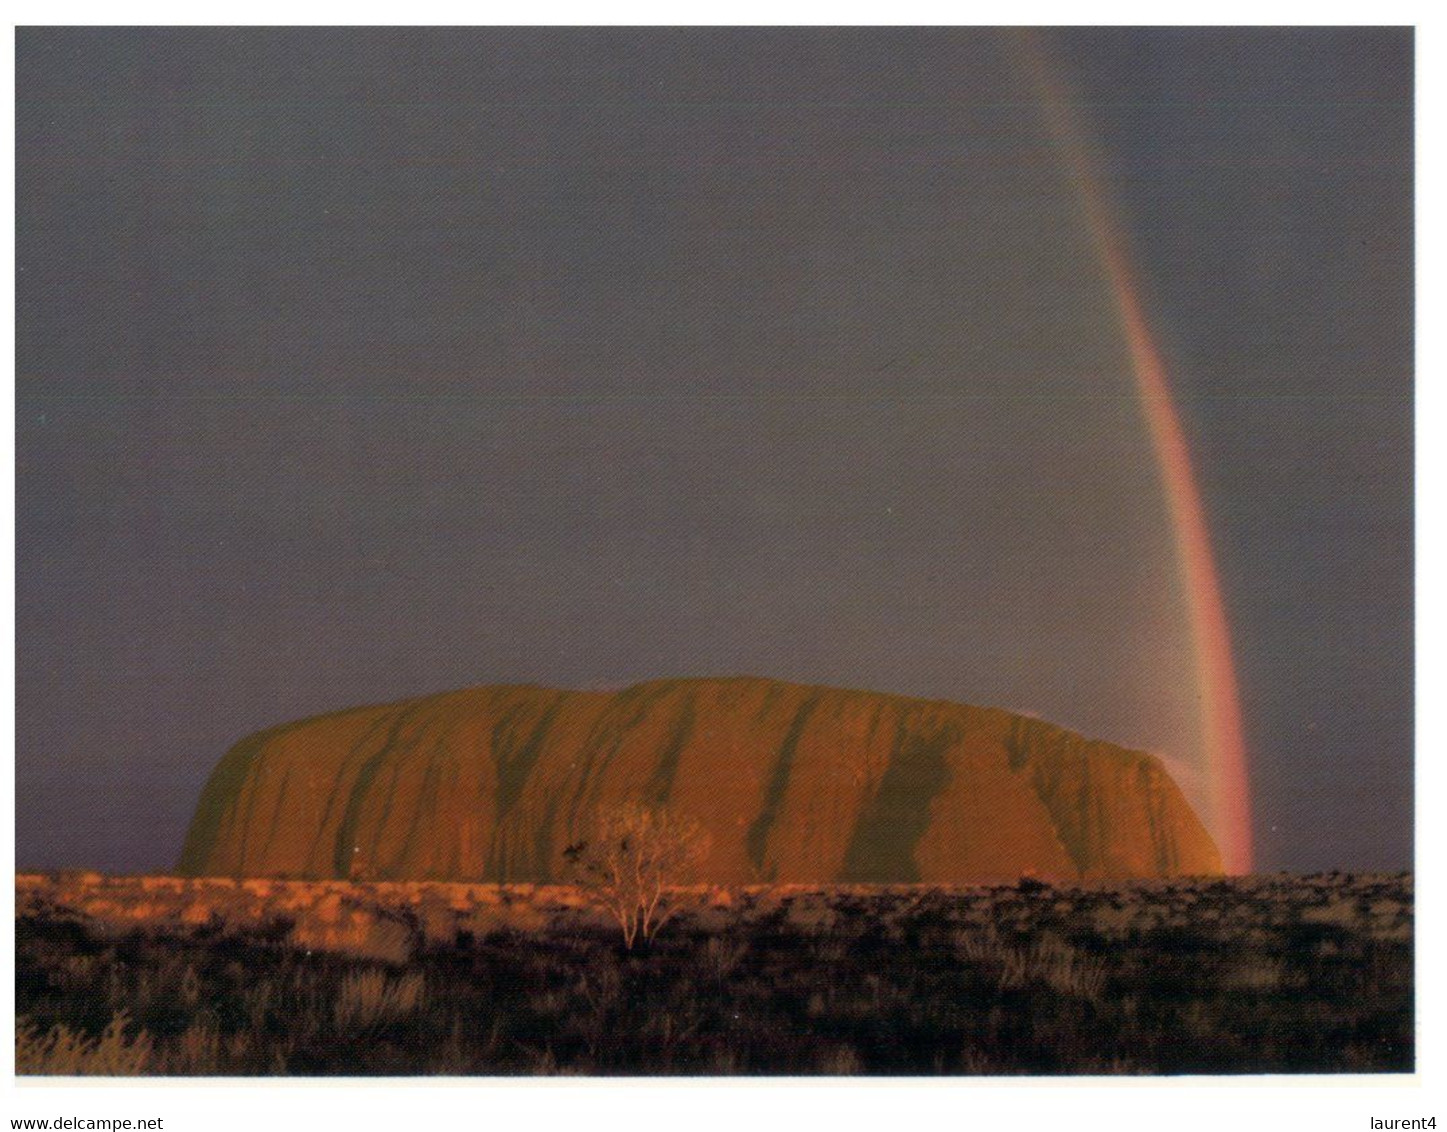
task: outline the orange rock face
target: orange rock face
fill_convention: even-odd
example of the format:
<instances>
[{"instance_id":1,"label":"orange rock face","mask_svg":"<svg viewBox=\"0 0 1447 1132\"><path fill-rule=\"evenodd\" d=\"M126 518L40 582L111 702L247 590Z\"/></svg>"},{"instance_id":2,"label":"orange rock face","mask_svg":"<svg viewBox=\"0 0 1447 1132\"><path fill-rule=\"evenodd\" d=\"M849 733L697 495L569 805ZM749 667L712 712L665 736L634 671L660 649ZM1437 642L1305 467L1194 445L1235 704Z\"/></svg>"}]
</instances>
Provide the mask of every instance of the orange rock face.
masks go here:
<instances>
[{"instance_id":1,"label":"orange rock face","mask_svg":"<svg viewBox=\"0 0 1447 1132\"><path fill-rule=\"evenodd\" d=\"M1157 758L996 709L748 678L659 681L607 693L498 685L352 710L280 726L246 738L226 753L205 788L179 863L183 874L549 882L563 874L562 848L588 835L598 808L629 800L661 804L699 820L713 835L702 879L714 882L969 882L1217 874L1221 869L1217 848Z\"/></svg>"}]
</instances>

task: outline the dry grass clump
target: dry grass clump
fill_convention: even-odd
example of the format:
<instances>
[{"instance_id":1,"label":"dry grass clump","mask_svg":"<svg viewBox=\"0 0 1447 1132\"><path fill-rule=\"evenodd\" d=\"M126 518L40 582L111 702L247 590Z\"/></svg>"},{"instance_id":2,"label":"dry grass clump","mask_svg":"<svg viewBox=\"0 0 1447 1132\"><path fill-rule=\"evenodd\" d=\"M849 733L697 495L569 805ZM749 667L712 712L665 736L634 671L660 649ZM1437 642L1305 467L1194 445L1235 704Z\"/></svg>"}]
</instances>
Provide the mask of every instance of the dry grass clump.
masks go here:
<instances>
[{"instance_id":1,"label":"dry grass clump","mask_svg":"<svg viewBox=\"0 0 1447 1132\"><path fill-rule=\"evenodd\" d=\"M328 952L365 960L373 960L400 966L408 961L413 954L414 940L412 930L397 917L377 914L365 908L353 908L345 912L335 921L308 918L298 921L291 929L290 938L293 945L307 952Z\"/></svg>"},{"instance_id":2,"label":"dry grass clump","mask_svg":"<svg viewBox=\"0 0 1447 1132\"><path fill-rule=\"evenodd\" d=\"M1056 936L1046 935L1023 949L1017 949L1001 970L1001 988L1026 986L1033 982L1040 982L1059 993L1093 1001L1100 997L1106 982L1106 967L1103 960L1083 954Z\"/></svg>"},{"instance_id":3,"label":"dry grass clump","mask_svg":"<svg viewBox=\"0 0 1447 1132\"><path fill-rule=\"evenodd\" d=\"M828 934L838 925L838 913L828 905L827 899L816 897L798 897L788 902L786 914L787 922L802 932L813 934Z\"/></svg>"},{"instance_id":4,"label":"dry grass clump","mask_svg":"<svg viewBox=\"0 0 1447 1132\"><path fill-rule=\"evenodd\" d=\"M82 1075L133 1076L145 1073L150 1065L153 1052L153 1038L143 1030L129 1038L125 1032L130 1023L129 1013L122 1011L115 1015L98 1038L90 1038L64 1024L56 1024L42 1035L32 1021L23 1017L17 1018L15 1067L17 1074L76 1076Z\"/></svg>"},{"instance_id":5,"label":"dry grass clump","mask_svg":"<svg viewBox=\"0 0 1447 1132\"><path fill-rule=\"evenodd\" d=\"M1356 901L1352 899L1332 898L1319 905L1302 909L1301 918L1306 923L1326 924L1344 927L1355 927L1363 918Z\"/></svg>"},{"instance_id":6,"label":"dry grass clump","mask_svg":"<svg viewBox=\"0 0 1447 1132\"><path fill-rule=\"evenodd\" d=\"M1088 1000L1097 1000L1104 989L1107 975L1106 966L1102 959L1084 954L1054 934L1046 934L1024 945L1006 943L992 927L986 930L962 933L957 940L958 954L966 961L988 967L994 971L998 987L1003 990L1027 987L1033 983L1041 983L1058 993Z\"/></svg>"},{"instance_id":7,"label":"dry grass clump","mask_svg":"<svg viewBox=\"0 0 1447 1132\"><path fill-rule=\"evenodd\" d=\"M164 1075L181 1076L193 1076L212 1075L221 1072L223 1061L222 1035L213 1020L203 1019L194 1022L185 1029L166 1050L164 1056L160 1061L159 1072Z\"/></svg>"},{"instance_id":8,"label":"dry grass clump","mask_svg":"<svg viewBox=\"0 0 1447 1132\"><path fill-rule=\"evenodd\" d=\"M452 947L455 943L459 928L459 916L451 901L443 894L429 894L421 895L413 909L421 942L425 947Z\"/></svg>"},{"instance_id":9,"label":"dry grass clump","mask_svg":"<svg viewBox=\"0 0 1447 1132\"><path fill-rule=\"evenodd\" d=\"M818 1065L819 1071L826 1076L844 1077L857 1075L863 1071L864 1066L856 1050L849 1044L839 1044L826 1049L821 1055Z\"/></svg>"},{"instance_id":10,"label":"dry grass clump","mask_svg":"<svg viewBox=\"0 0 1447 1132\"><path fill-rule=\"evenodd\" d=\"M712 936L706 941L704 954L707 971L715 980L722 981L726 979L737 969L749 950L747 941L732 940L718 936Z\"/></svg>"},{"instance_id":11,"label":"dry grass clump","mask_svg":"<svg viewBox=\"0 0 1447 1132\"><path fill-rule=\"evenodd\" d=\"M339 988L335 1002L334 1017L338 1029L343 1031L362 1030L403 1018L420 1009L425 1001L425 983L421 974L413 973L393 978L376 969L348 973Z\"/></svg>"},{"instance_id":12,"label":"dry grass clump","mask_svg":"<svg viewBox=\"0 0 1447 1132\"><path fill-rule=\"evenodd\" d=\"M1270 992L1282 987L1285 978L1286 964L1280 959L1253 956L1249 951L1244 957L1226 967L1220 977L1220 984L1224 989L1254 992Z\"/></svg>"}]
</instances>

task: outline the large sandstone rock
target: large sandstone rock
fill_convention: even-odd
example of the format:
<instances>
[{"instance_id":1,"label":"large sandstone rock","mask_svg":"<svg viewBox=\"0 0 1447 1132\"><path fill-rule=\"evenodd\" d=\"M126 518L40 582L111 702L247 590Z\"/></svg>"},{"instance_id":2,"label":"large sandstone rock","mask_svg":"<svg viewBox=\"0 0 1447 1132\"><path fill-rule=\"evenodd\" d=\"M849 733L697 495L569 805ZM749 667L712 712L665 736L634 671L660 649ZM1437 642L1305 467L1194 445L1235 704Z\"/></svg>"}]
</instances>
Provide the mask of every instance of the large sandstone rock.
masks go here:
<instances>
[{"instance_id":1,"label":"large sandstone rock","mask_svg":"<svg viewBox=\"0 0 1447 1132\"><path fill-rule=\"evenodd\" d=\"M279 726L242 740L221 760L203 793L180 860L182 873L542 881L561 875L563 847L586 834L599 807L623 801L659 802L701 821L714 835L704 878L721 883L760 881L945 882L1212 874L1221 871L1217 848L1157 758L1003 711L881 694L742 678L658 681L615 692L562 691L531 686L490 686L339 713Z\"/></svg>"}]
</instances>

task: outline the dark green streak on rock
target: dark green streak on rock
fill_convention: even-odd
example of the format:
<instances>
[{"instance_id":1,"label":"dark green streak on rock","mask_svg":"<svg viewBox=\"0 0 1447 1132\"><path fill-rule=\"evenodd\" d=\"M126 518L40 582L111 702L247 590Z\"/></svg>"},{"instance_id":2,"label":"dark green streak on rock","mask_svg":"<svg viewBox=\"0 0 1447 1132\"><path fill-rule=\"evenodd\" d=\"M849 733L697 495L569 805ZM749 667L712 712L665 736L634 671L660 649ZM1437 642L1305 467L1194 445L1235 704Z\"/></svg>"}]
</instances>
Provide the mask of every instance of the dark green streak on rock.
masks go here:
<instances>
[{"instance_id":1,"label":"dark green streak on rock","mask_svg":"<svg viewBox=\"0 0 1447 1132\"><path fill-rule=\"evenodd\" d=\"M928 736L908 733L902 723L893 753L876 794L860 816L846 854L841 879L847 882L868 883L914 882L920 880L914 850L929 824L930 804L946 783L949 771L943 754L959 737L947 729Z\"/></svg>"}]
</instances>

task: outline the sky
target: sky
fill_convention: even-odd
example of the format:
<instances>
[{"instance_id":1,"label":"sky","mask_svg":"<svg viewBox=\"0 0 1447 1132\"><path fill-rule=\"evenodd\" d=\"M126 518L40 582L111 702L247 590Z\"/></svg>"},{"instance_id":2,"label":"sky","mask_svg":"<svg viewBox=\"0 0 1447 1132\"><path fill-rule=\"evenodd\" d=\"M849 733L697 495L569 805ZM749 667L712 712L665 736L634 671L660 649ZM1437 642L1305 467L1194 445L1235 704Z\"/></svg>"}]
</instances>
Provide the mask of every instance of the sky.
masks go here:
<instances>
[{"instance_id":1,"label":"sky","mask_svg":"<svg viewBox=\"0 0 1447 1132\"><path fill-rule=\"evenodd\" d=\"M1214 547L1241 691L1258 869L1398 869L1412 865L1412 35L1396 29L1078 29L1034 34L984 29L345 29L19 29L17 33L17 865L141 870L171 867L203 781L229 744L267 724L348 706L497 681L608 689L652 677L744 673L1009 707L1162 756L1193 800L1204 799L1200 689L1167 501L1101 260L1030 58L1070 100L1130 255L1192 455Z\"/></svg>"}]
</instances>

